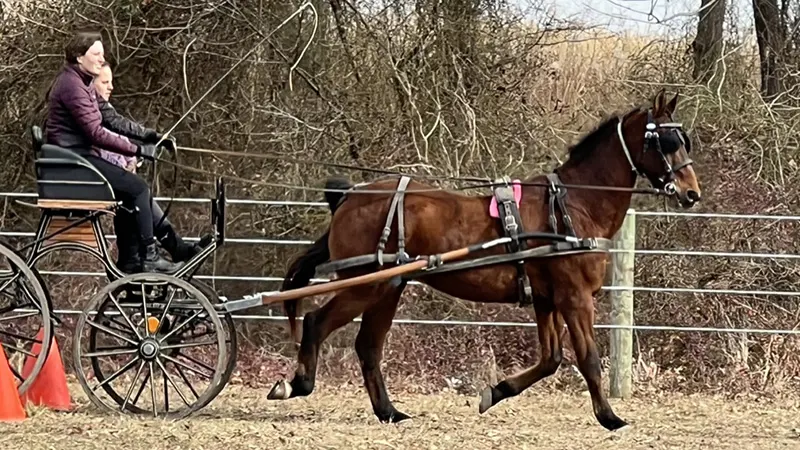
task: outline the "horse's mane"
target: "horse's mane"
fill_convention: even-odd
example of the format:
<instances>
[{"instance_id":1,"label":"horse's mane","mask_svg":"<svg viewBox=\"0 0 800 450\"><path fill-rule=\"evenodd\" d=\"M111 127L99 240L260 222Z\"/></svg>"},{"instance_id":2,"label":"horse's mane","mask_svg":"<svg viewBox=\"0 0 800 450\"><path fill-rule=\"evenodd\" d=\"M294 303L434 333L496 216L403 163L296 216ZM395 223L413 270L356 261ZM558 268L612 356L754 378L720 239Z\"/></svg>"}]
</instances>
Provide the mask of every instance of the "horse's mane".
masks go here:
<instances>
[{"instance_id":1,"label":"horse's mane","mask_svg":"<svg viewBox=\"0 0 800 450\"><path fill-rule=\"evenodd\" d=\"M606 117L601 124L584 136L578 143L573 145L568 148L568 153L569 157L567 162L577 163L583 160L592 154L594 150L598 148L602 141L606 139L610 133L616 133L616 127L621 117L626 118L642 109L637 106L623 114L614 113Z\"/></svg>"}]
</instances>

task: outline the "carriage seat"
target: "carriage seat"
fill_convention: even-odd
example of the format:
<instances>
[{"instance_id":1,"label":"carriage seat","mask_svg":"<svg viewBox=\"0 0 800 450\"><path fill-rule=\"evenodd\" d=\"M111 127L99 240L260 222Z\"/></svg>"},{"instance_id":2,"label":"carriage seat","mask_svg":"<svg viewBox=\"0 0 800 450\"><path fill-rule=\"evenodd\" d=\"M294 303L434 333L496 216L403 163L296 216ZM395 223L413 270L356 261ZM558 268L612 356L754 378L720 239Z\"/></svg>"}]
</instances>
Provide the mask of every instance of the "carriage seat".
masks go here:
<instances>
[{"instance_id":1,"label":"carriage seat","mask_svg":"<svg viewBox=\"0 0 800 450\"><path fill-rule=\"evenodd\" d=\"M31 129L31 133L38 193L38 206L51 209L88 210L97 210L112 209L117 203L112 188L104 176L83 157L67 149L44 143L43 134L41 128L34 125Z\"/></svg>"}]
</instances>

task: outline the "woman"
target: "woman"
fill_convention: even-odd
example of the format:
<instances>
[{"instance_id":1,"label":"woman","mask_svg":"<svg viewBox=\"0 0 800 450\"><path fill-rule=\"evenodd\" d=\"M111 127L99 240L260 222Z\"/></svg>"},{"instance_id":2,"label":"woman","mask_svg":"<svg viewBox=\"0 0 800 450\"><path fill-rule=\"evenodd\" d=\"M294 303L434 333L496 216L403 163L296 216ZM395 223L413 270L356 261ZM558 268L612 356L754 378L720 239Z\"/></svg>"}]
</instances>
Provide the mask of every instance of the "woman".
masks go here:
<instances>
[{"instance_id":1,"label":"woman","mask_svg":"<svg viewBox=\"0 0 800 450\"><path fill-rule=\"evenodd\" d=\"M109 64L104 62L98 75L94 80L103 126L136 142L155 143L163 138L160 134L120 115L109 101L113 88L113 74ZM152 212L155 225L154 234L161 244L170 254L174 262L185 262L201 251L203 247L211 242L212 235L203 236L199 244L186 244L164 215L158 204L152 200ZM139 243L134 230L130 229L130 219L118 214L115 218L115 227L117 235L117 244L119 256L117 266L125 272L135 271L141 263L138 253ZM115 153L101 149L100 156L105 160L132 173L136 173L137 161L135 157ZM163 143L169 150L174 151L174 141L166 139Z\"/></svg>"},{"instance_id":2,"label":"woman","mask_svg":"<svg viewBox=\"0 0 800 450\"><path fill-rule=\"evenodd\" d=\"M129 207L136 207L135 221L141 244L138 249L142 262L142 270L146 272L173 272L181 267L184 263L172 263L160 257L154 234L152 204L148 185L137 175L104 160L100 155L100 149L131 157L138 157L153 160L156 148L153 143L135 144L125 137L104 128L93 79L100 73L104 59L104 50L99 33L81 32L73 36L65 46L66 63L57 76L47 96L48 111L45 121L45 142L71 150L82 156L108 180L116 196Z\"/></svg>"}]
</instances>

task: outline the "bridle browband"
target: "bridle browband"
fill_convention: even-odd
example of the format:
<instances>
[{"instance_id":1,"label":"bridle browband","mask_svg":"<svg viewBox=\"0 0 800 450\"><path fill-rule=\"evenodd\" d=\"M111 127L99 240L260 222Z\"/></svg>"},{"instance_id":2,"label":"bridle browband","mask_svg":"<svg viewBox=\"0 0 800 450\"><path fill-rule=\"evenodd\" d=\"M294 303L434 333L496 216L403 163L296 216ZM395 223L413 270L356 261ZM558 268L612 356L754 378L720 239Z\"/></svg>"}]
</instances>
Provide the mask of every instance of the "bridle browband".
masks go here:
<instances>
[{"instance_id":1,"label":"bridle browband","mask_svg":"<svg viewBox=\"0 0 800 450\"><path fill-rule=\"evenodd\" d=\"M675 130L682 145L687 149L687 154L690 150L690 145L688 142L688 137L682 128L682 124L678 122L670 122L659 124L655 123L652 112L652 109L648 109L646 129L644 136L645 140L645 146L644 151L646 152L653 147L657 150L663 161L665 170L664 174L657 179L664 185L664 189L668 194L672 195L677 192L674 182L675 178L675 173L683 168L693 164L693 161L688 157L678 165L673 167L669 162L663 151L661 144L660 136L657 130L662 129ZM631 166L632 171L636 173L639 177L647 178L636 166L633 161L630 151L625 141L622 128L624 119L620 118L617 125L617 133L624 153Z\"/></svg>"}]
</instances>

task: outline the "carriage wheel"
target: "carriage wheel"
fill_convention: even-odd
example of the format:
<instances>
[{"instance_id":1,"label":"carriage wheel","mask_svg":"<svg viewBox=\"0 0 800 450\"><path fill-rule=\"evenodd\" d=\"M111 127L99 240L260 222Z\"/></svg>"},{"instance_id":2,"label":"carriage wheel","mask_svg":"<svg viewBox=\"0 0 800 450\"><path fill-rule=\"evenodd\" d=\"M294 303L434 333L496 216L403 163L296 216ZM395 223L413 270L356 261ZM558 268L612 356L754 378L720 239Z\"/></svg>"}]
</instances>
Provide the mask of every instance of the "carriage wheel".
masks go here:
<instances>
[{"instance_id":1,"label":"carriage wheel","mask_svg":"<svg viewBox=\"0 0 800 450\"><path fill-rule=\"evenodd\" d=\"M74 338L74 364L77 378L88 397L96 406L112 411L152 415L156 417L179 418L186 417L209 403L225 386L224 377L228 363L226 343L227 334L213 305L202 291L186 281L165 274L141 273L124 277L108 285L92 298L77 323Z\"/></svg>"},{"instance_id":2,"label":"carriage wheel","mask_svg":"<svg viewBox=\"0 0 800 450\"><path fill-rule=\"evenodd\" d=\"M225 387L236 367L237 347L235 324L230 314L226 312L218 313L224 331L226 336L226 364L217 389L211 394L207 395L208 401L196 405L195 410L199 410L205 406L219 394ZM119 405L123 404L124 398L113 389L110 384L103 383L107 376L100 364L100 358L92 359L92 369L94 372L95 378L99 380L104 391ZM209 285L196 279L191 279L191 284L198 288L206 297L210 299L212 304L221 304L218 294ZM128 403L126 407L129 411L139 414L149 412ZM94 327L90 332L90 339L96 339L98 330ZM198 321L203 320L209 322L209 317L204 315L206 317L198 318ZM115 325L125 325L118 320ZM105 306L111 306L110 299Z\"/></svg>"},{"instance_id":3,"label":"carriage wheel","mask_svg":"<svg viewBox=\"0 0 800 450\"><path fill-rule=\"evenodd\" d=\"M4 352L15 380L19 396L25 393L34 381L44 364L51 345L53 330L50 297L38 272L27 265L22 257L14 250L0 243L0 347Z\"/></svg>"}]
</instances>

